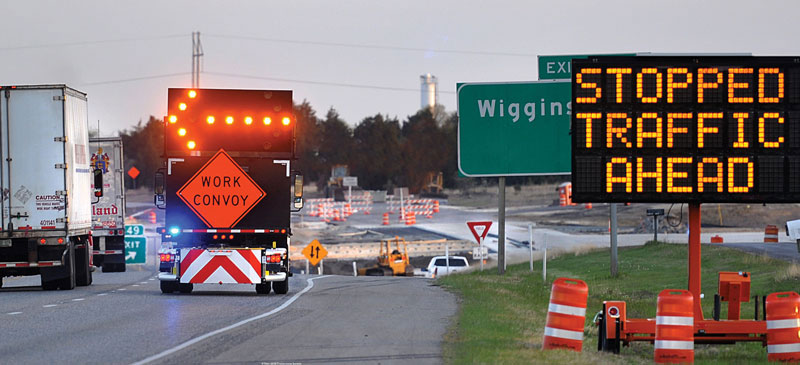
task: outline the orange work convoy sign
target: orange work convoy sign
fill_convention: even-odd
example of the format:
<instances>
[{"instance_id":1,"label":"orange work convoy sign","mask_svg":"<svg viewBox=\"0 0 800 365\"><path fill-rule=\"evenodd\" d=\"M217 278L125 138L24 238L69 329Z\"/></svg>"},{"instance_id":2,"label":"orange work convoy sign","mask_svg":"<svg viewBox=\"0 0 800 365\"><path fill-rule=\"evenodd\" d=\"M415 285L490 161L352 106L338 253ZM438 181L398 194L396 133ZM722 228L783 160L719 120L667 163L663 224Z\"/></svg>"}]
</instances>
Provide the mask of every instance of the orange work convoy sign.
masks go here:
<instances>
[{"instance_id":1,"label":"orange work convoy sign","mask_svg":"<svg viewBox=\"0 0 800 365\"><path fill-rule=\"evenodd\" d=\"M266 194L238 164L221 148L178 192L178 196L211 228L230 228L237 224Z\"/></svg>"}]
</instances>

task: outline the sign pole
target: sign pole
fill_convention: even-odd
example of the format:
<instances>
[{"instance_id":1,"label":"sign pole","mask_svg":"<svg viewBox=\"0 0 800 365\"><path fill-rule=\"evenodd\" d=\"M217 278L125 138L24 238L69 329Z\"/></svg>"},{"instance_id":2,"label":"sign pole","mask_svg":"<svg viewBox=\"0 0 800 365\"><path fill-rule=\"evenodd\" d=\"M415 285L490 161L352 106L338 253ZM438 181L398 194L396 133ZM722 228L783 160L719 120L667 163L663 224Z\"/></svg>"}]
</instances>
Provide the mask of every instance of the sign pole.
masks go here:
<instances>
[{"instance_id":1,"label":"sign pole","mask_svg":"<svg viewBox=\"0 0 800 365\"><path fill-rule=\"evenodd\" d=\"M618 273L617 262L617 203L611 203L610 206L611 230L610 236L611 254L611 264L610 269L612 277L617 277Z\"/></svg>"},{"instance_id":2,"label":"sign pole","mask_svg":"<svg viewBox=\"0 0 800 365\"><path fill-rule=\"evenodd\" d=\"M533 272L533 226L530 222L528 225L529 235L529 246L530 260L529 258L530 266L530 271Z\"/></svg>"},{"instance_id":3,"label":"sign pole","mask_svg":"<svg viewBox=\"0 0 800 365\"><path fill-rule=\"evenodd\" d=\"M446 267L446 273L448 274L450 273L449 256L449 245L447 242L445 245Z\"/></svg>"},{"instance_id":4,"label":"sign pole","mask_svg":"<svg viewBox=\"0 0 800 365\"><path fill-rule=\"evenodd\" d=\"M311 274L310 271L310 263L308 259L306 261L306 272L309 276Z\"/></svg>"},{"instance_id":5,"label":"sign pole","mask_svg":"<svg viewBox=\"0 0 800 365\"><path fill-rule=\"evenodd\" d=\"M480 259L480 270L483 271L484 269L484 256L483 251L484 253L483 242L483 238L480 238L479 241L479 245Z\"/></svg>"},{"instance_id":6,"label":"sign pole","mask_svg":"<svg viewBox=\"0 0 800 365\"><path fill-rule=\"evenodd\" d=\"M543 275L543 281L546 281L547 261L547 246L546 233L547 232L543 233L543 247L544 245L543 254L543 271L542 269Z\"/></svg>"},{"instance_id":7,"label":"sign pole","mask_svg":"<svg viewBox=\"0 0 800 365\"><path fill-rule=\"evenodd\" d=\"M505 231L505 176L499 176L499 193L498 216L499 231L498 248L498 275L504 275L506 268Z\"/></svg>"}]
</instances>

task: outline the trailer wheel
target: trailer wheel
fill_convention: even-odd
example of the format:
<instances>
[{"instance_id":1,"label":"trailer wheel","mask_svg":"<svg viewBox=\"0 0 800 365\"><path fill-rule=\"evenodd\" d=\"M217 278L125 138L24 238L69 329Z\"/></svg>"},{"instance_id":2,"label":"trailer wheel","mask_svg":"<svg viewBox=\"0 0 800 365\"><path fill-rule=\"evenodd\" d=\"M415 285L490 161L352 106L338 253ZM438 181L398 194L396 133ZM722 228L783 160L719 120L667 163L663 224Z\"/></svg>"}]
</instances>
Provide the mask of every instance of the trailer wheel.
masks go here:
<instances>
[{"instance_id":1,"label":"trailer wheel","mask_svg":"<svg viewBox=\"0 0 800 365\"><path fill-rule=\"evenodd\" d=\"M160 281L160 286L161 292L165 294L169 294L175 292L177 289L177 283L172 281Z\"/></svg>"},{"instance_id":2,"label":"trailer wheel","mask_svg":"<svg viewBox=\"0 0 800 365\"><path fill-rule=\"evenodd\" d=\"M264 295L269 294L269 293L271 289L271 283L267 282L268 283L256 284L255 289L257 294L261 294Z\"/></svg>"},{"instance_id":3,"label":"trailer wheel","mask_svg":"<svg viewBox=\"0 0 800 365\"><path fill-rule=\"evenodd\" d=\"M192 292L193 290L193 284L191 283L179 283L178 286L178 291L181 293L188 294Z\"/></svg>"},{"instance_id":4,"label":"trailer wheel","mask_svg":"<svg viewBox=\"0 0 800 365\"><path fill-rule=\"evenodd\" d=\"M288 276L285 280L281 281L276 281L272 283L272 285L273 289L276 294L287 294L289 290L289 279Z\"/></svg>"},{"instance_id":5,"label":"trailer wheel","mask_svg":"<svg viewBox=\"0 0 800 365\"><path fill-rule=\"evenodd\" d=\"M86 286L91 285L92 281L92 275L89 262L89 254L90 256L88 245L84 245L84 247L75 250L76 255L75 256L76 259L75 262L76 282L77 286Z\"/></svg>"}]
</instances>

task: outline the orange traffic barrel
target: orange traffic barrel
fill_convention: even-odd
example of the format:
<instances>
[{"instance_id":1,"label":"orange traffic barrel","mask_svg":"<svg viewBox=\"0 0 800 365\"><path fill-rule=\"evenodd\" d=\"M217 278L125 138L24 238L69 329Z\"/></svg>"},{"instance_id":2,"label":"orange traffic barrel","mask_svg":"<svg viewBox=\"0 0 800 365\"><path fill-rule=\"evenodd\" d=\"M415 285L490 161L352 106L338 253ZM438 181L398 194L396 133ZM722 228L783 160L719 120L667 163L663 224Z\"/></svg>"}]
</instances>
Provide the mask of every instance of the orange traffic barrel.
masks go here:
<instances>
[{"instance_id":1,"label":"orange traffic barrel","mask_svg":"<svg viewBox=\"0 0 800 365\"><path fill-rule=\"evenodd\" d=\"M800 321L800 294L793 292L781 292L767 295L766 302L767 342L768 361L796 362L800 361Z\"/></svg>"},{"instance_id":2,"label":"orange traffic barrel","mask_svg":"<svg viewBox=\"0 0 800 365\"><path fill-rule=\"evenodd\" d=\"M553 282L544 333L543 349L568 349L580 352L582 348L585 318L588 294L588 285L583 281L578 279L564 278L558 278Z\"/></svg>"},{"instance_id":3,"label":"orange traffic barrel","mask_svg":"<svg viewBox=\"0 0 800 365\"><path fill-rule=\"evenodd\" d=\"M151 211L149 215L149 217L150 223L155 224L157 220L157 216L155 211Z\"/></svg>"},{"instance_id":4,"label":"orange traffic barrel","mask_svg":"<svg viewBox=\"0 0 800 365\"><path fill-rule=\"evenodd\" d=\"M383 218L382 225L388 225L390 224L389 219L389 213L387 212L383 214Z\"/></svg>"},{"instance_id":5,"label":"orange traffic barrel","mask_svg":"<svg viewBox=\"0 0 800 365\"><path fill-rule=\"evenodd\" d=\"M665 289L658 295L657 304L656 329L654 352L654 359L656 363L690 363L694 361L694 329L693 294L687 290Z\"/></svg>"},{"instance_id":6,"label":"orange traffic barrel","mask_svg":"<svg viewBox=\"0 0 800 365\"><path fill-rule=\"evenodd\" d=\"M433 211L434 213L438 213L440 209L440 204L439 200L434 200L434 204Z\"/></svg>"},{"instance_id":7,"label":"orange traffic barrel","mask_svg":"<svg viewBox=\"0 0 800 365\"><path fill-rule=\"evenodd\" d=\"M592 203L588 202L590 203L585 203L585 209L590 210L594 207L593 206Z\"/></svg>"},{"instance_id":8,"label":"orange traffic barrel","mask_svg":"<svg viewBox=\"0 0 800 365\"><path fill-rule=\"evenodd\" d=\"M765 229L764 242L777 243L778 241L778 230L777 226L773 225L767 225Z\"/></svg>"},{"instance_id":9,"label":"orange traffic barrel","mask_svg":"<svg viewBox=\"0 0 800 365\"><path fill-rule=\"evenodd\" d=\"M711 237L711 243L723 243L723 238L721 236L717 235Z\"/></svg>"}]
</instances>

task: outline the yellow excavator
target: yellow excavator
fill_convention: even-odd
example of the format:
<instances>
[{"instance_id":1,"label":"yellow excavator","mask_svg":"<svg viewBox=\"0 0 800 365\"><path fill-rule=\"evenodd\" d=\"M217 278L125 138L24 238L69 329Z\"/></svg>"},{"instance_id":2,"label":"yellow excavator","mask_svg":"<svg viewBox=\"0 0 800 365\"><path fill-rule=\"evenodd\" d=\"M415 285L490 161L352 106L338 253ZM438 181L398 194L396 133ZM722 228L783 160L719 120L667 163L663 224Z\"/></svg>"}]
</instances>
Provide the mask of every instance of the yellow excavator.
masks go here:
<instances>
[{"instance_id":1,"label":"yellow excavator","mask_svg":"<svg viewBox=\"0 0 800 365\"><path fill-rule=\"evenodd\" d=\"M413 276L413 268L410 264L407 252L407 242L402 238L396 237L392 239L381 240L379 255L377 258L377 265L370 267L358 269L358 276Z\"/></svg>"}]
</instances>

